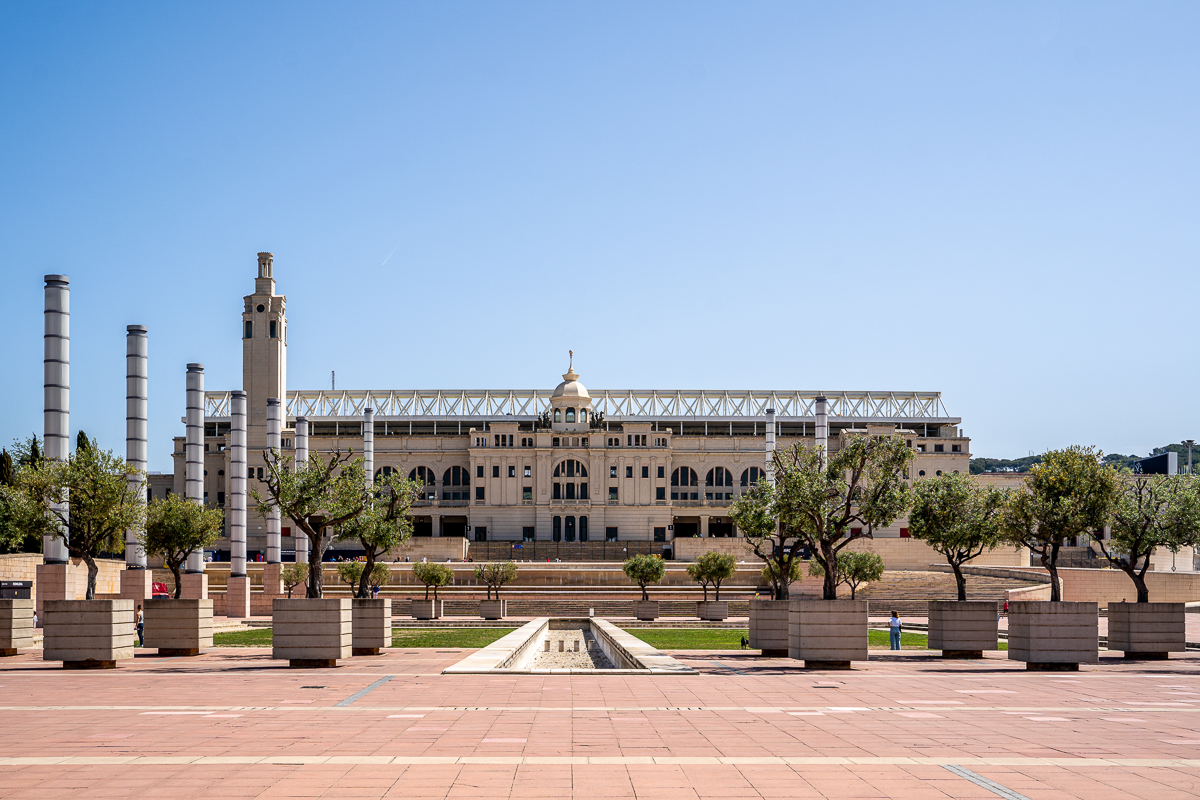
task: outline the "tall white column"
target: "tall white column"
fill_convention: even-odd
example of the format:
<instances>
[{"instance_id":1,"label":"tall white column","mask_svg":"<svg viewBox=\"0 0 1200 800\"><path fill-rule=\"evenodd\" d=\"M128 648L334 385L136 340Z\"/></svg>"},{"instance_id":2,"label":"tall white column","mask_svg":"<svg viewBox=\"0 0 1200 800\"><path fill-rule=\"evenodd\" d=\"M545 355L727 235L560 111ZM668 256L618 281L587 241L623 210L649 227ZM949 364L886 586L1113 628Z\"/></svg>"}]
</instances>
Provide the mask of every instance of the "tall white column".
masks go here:
<instances>
[{"instance_id":1,"label":"tall white column","mask_svg":"<svg viewBox=\"0 0 1200 800\"><path fill-rule=\"evenodd\" d=\"M140 325L128 325L127 329L126 382L126 461L135 471L130 473L128 480L131 487L140 488L139 498L141 503L146 504L146 494L144 486L148 465L148 342L147 327ZM138 530L131 528L126 531L125 557L127 569L145 569L147 565L146 555L138 540Z\"/></svg>"},{"instance_id":2,"label":"tall white column","mask_svg":"<svg viewBox=\"0 0 1200 800\"><path fill-rule=\"evenodd\" d=\"M273 506L267 517L267 550L266 561L270 564L281 564L281 513L277 506ZM281 409L280 400L276 398L267 398L267 446L269 451L274 451L276 456L281 455L282 448L281 435Z\"/></svg>"},{"instance_id":3,"label":"tall white column","mask_svg":"<svg viewBox=\"0 0 1200 800\"><path fill-rule=\"evenodd\" d=\"M204 407L204 365L190 362L187 366L186 383L185 476L185 498L199 504L204 504ZM189 574L203 573L205 569L204 555L202 551L192 553L187 559L185 570Z\"/></svg>"},{"instance_id":4,"label":"tall white column","mask_svg":"<svg viewBox=\"0 0 1200 800\"><path fill-rule=\"evenodd\" d=\"M70 450L69 415L69 281L66 275L46 275L44 294L44 421L43 444L45 458L57 460L67 460ZM55 536L47 535L43 542L44 564L63 564L68 562L67 542Z\"/></svg>"},{"instance_id":5,"label":"tall white column","mask_svg":"<svg viewBox=\"0 0 1200 800\"><path fill-rule=\"evenodd\" d=\"M305 417L297 417L295 421L295 470L298 472L306 468L308 457L308 423ZM297 563L307 563L310 552L310 543L307 535L300 531L295 531L294 536L296 559Z\"/></svg>"},{"instance_id":6,"label":"tall white column","mask_svg":"<svg viewBox=\"0 0 1200 800\"><path fill-rule=\"evenodd\" d=\"M231 394L230 513L231 577L244 577L246 573L247 443L247 421L246 392L234 390Z\"/></svg>"},{"instance_id":7,"label":"tall white column","mask_svg":"<svg viewBox=\"0 0 1200 800\"><path fill-rule=\"evenodd\" d=\"M768 483L774 484L775 480L775 474L773 457L776 449L776 410L773 408L766 409L767 418L765 434L765 471Z\"/></svg>"},{"instance_id":8,"label":"tall white column","mask_svg":"<svg viewBox=\"0 0 1200 800\"><path fill-rule=\"evenodd\" d=\"M374 481L374 413L372 407L364 408L363 435L363 450L365 465L366 484L370 486Z\"/></svg>"},{"instance_id":9,"label":"tall white column","mask_svg":"<svg viewBox=\"0 0 1200 800\"><path fill-rule=\"evenodd\" d=\"M827 399L823 396L815 398L815 444L821 454L821 463L824 464L828 453L828 408Z\"/></svg>"}]
</instances>

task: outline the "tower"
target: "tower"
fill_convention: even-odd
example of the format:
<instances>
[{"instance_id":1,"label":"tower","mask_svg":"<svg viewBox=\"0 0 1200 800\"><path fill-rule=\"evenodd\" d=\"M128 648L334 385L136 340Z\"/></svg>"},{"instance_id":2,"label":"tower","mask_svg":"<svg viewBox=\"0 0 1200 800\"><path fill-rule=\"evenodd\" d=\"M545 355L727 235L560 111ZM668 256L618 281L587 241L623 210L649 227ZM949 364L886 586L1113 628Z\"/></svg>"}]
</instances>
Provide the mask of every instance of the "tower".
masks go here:
<instances>
[{"instance_id":1,"label":"tower","mask_svg":"<svg viewBox=\"0 0 1200 800\"><path fill-rule=\"evenodd\" d=\"M286 296L276 295L273 274L273 253L259 252L254 294L244 297L242 333L243 339L243 378L242 387L247 397L247 449L250 454L267 447L267 402L269 398L277 398L286 406L286 351L287 343Z\"/></svg>"}]
</instances>

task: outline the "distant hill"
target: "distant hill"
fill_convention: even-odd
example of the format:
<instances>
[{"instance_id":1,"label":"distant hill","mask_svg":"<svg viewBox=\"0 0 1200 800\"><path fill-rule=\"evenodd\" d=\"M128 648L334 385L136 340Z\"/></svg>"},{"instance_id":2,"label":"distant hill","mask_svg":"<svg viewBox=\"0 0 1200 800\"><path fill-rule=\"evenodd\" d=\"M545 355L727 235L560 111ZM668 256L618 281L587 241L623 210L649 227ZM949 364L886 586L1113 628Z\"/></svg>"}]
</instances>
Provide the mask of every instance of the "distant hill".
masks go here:
<instances>
[{"instance_id":1,"label":"distant hill","mask_svg":"<svg viewBox=\"0 0 1200 800\"><path fill-rule=\"evenodd\" d=\"M1018 472L1026 472L1033 465L1041 462L1040 454L1016 459L971 458L970 463L971 474ZM1117 468L1132 468L1134 462L1140 459L1169 452L1176 452L1179 457L1179 467L1181 471L1186 470L1187 456L1187 448L1179 444L1172 444L1155 448L1147 456L1110 453L1104 454L1104 462ZM1200 446L1193 447L1193 466L1200 460Z\"/></svg>"}]
</instances>

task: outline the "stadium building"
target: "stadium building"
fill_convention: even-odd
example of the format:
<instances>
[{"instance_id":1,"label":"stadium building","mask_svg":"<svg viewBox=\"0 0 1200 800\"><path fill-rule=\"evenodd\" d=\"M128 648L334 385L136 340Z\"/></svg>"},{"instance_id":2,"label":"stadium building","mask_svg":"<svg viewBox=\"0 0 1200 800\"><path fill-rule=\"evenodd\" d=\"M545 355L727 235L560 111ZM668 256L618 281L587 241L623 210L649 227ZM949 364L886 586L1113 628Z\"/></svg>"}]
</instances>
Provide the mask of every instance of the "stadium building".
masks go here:
<instances>
[{"instance_id":1,"label":"stadium building","mask_svg":"<svg viewBox=\"0 0 1200 800\"><path fill-rule=\"evenodd\" d=\"M970 443L960 430L960 419L946 414L939 392L743 390L588 390L570 360L560 382L551 390L290 390L287 384L288 321L285 296L276 292L272 253L259 253L254 292L245 297L239 331L242 338L248 484L261 486L274 404L279 414L278 440L285 454L295 453L297 424L307 427L309 452L362 451L371 439L375 474L397 471L425 482L427 491L413 509L415 537L464 537L473 542L558 542L562 548L589 542L640 542L639 548L672 556L681 537L738 537L728 515L730 504L763 474L771 449L821 441L836 452L852 434L902 434L916 452L912 478L968 469ZM203 491L207 504L226 508L230 471L233 390L203 393ZM268 522L251 508L245 519L249 559L268 552ZM185 491L185 438L177 437L174 474L151 484L152 493ZM296 549L285 519L280 524L283 561ZM876 538L907 537L905 521L876 534ZM229 540L215 546L222 561L228 558Z\"/></svg>"}]
</instances>

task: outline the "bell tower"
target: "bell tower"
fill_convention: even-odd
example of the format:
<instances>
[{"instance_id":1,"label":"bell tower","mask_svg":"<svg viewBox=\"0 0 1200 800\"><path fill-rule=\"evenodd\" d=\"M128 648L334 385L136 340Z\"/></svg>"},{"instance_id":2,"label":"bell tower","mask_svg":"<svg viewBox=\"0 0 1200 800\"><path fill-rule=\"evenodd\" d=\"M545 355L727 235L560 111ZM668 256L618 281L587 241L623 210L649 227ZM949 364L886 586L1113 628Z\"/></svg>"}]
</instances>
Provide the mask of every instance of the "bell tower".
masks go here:
<instances>
[{"instance_id":1,"label":"bell tower","mask_svg":"<svg viewBox=\"0 0 1200 800\"><path fill-rule=\"evenodd\" d=\"M261 252L257 254L257 271L254 294L245 296L242 324L243 356L243 378L242 387L247 397L247 448L250 453L267 447L267 399L277 398L282 403L286 403L286 354L287 342L286 297L275 293L275 282L273 276L273 253Z\"/></svg>"}]
</instances>

